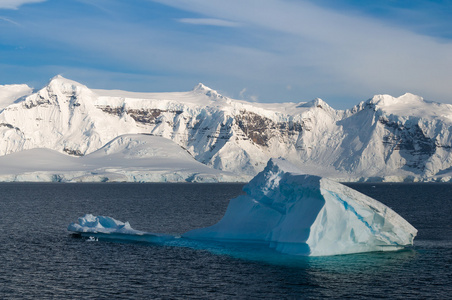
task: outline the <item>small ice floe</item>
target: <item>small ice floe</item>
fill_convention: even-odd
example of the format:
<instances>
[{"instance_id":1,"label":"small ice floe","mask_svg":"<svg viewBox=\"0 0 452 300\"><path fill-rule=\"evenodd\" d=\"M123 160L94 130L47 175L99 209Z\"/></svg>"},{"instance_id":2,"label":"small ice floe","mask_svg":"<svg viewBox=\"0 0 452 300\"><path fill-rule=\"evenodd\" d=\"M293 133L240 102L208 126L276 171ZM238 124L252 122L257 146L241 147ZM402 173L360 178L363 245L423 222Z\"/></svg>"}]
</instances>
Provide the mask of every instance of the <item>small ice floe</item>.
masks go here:
<instances>
[{"instance_id":1,"label":"small ice floe","mask_svg":"<svg viewBox=\"0 0 452 300\"><path fill-rule=\"evenodd\" d=\"M133 229L128 222L123 222L107 216L95 216L90 213L78 218L78 223L70 223L67 230L77 235L88 238L88 242L92 239L97 240L101 239L142 242L159 243L174 239L174 237L170 235L146 232Z\"/></svg>"}]
</instances>

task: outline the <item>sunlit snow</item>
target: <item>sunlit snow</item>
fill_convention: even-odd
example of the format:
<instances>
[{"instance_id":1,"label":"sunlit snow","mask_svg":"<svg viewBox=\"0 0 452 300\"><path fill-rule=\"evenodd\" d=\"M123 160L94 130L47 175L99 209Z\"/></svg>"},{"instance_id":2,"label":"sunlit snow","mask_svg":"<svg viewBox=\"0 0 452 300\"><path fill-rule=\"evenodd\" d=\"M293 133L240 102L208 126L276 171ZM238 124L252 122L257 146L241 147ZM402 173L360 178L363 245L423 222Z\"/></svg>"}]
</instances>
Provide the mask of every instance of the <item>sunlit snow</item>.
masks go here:
<instances>
[{"instance_id":1,"label":"sunlit snow","mask_svg":"<svg viewBox=\"0 0 452 300\"><path fill-rule=\"evenodd\" d=\"M40 148L21 151L4 156L0 156L0 181L32 181L89 182L104 181L115 182L121 181L134 182L229 182L238 181L243 183L246 179L234 174L210 168L198 162L185 150L170 140L157 136L135 134L119 136L100 149L85 156L77 157L65 155L53 150Z\"/></svg>"}]
</instances>

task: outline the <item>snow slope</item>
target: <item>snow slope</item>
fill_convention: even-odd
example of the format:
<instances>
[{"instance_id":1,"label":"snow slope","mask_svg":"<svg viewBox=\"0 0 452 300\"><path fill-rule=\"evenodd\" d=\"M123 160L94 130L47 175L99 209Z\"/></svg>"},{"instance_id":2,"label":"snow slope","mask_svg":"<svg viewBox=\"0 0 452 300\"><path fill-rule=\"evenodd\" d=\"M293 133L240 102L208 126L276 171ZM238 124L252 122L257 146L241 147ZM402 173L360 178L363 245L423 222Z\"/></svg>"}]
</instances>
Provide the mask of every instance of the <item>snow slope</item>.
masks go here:
<instances>
[{"instance_id":1,"label":"snow slope","mask_svg":"<svg viewBox=\"0 0 452 300\"><path fill-rule=\"evenodd\" d=\"M167 245L211 249L209 242L231 245L235 248L253 244L251 256L256 255L256 250L272 248L280 253L293 255L316 256L334 255L378 251L395 251L411 245L418 231L395 212L381 203L341 184L317 176L302 174L300 170L284 160L273 159L268 162L267 167L244 187L246 194L230 201L228 208L223 218L215 225L186 232L180 237L137 231L131 228L129 224L118 221L110 217L86 215L68 226L69 231L78 233L83 236L134 241L143 241Z\"/></svg>"},{"instance_id":2,"label":"snow slope","mask_svg":"<svg viewBox=\"0 0 452 300\"><path fill-rule=\"evenodd\" d=\"M100 149L90 154L80 157L75 157L60 153L49 149L39 148L18 152L0 157L0 181L48 181L71 182L97 181L158 182L223 182L245 181L245 179L234 174L210 168L198 162L185 150L168 139L146 135L123 135L116 138Z\"/></svg>"},{"instance_id":3,"label":"snow slope","mask_svg":"<svg viewBox=\"0 0 452 300\"><path fill-rule=\"evenodd\" d=\"M6 106L0 113L0 156L36 148L44 148L75 157L87 155L96 151L117 137L126 134L150 134L171 140L185 149L199 162L213 168L238 174L250 179L263 169L271 157L283 157L309 173L345 181L449 181L452 177L446 174L452 167L452 106L425 101L420 97L410 94L406 94L396 98L388 95L378 95L348 110L336 110L320 99L297 103L254 103L227 98L200 83L192 91L164 93L138 93L114 90L96 90L57 75L44 88L18 101L13 99L31 92L24 86L13 96L0 90L0 98Z\"/></svg>"}]
</instances>

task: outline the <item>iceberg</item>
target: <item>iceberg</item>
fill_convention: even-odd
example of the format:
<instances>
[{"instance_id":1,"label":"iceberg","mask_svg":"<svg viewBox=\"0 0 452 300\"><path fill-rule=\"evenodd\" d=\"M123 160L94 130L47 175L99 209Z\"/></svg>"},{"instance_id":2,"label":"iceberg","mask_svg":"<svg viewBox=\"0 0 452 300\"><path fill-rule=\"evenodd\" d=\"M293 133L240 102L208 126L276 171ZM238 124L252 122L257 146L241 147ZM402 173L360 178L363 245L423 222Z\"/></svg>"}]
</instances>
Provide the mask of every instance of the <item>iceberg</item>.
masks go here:
<instances>
[{"instance_id":1,"label":"iceberg","mask_svg":"<svg viewBox=\"0 0 452 300\"><path fill-rule=\"evenodd\" d=\"M215 225L190 231L181 236L190 239L241 242L255 242L262 243L282 253L293 255L320 256L346 254L376 251L393 251L412 245L417 232L415 228L391 209L380 202L339 183L320 177L306 174L283 159L271 159L264 170L243 188L247 194L231 200L223 218Z\"/></svg>"},{"instance_id":2,"label":"iceberg","mask_svg":"<svg viewBox=\"0 0 452 300\"><path fill-rule=\"evenodd\" d=\"M118 240L157 243L173 239L174 237L170 235L145 232L133 229L128 222L123 222L107 216L95 216L91 214L85 214L84 216L78 218L78 223L70 223L67 230L73 232L78 235L91 238L101 238Z\"/></svg>"},{"instance_id":3,"label":"iceberg","mask_svg":"<svg viewBox=\"0 0 452 300\"><path fill-rule=\"evenodd\" d=\"M154 242L164 244L168 241L177 241L173 246L209 247L208 242L219 242L225 245L256 245L262 249L270 249L282 254L306 256L323 256L378 251L396 251L412 245L417 232L415 228L391 209L378 201L337 182L324 178L306 174L283 159L271 159L264 170L260 173L243 188L246 194L231 200L224 216L217 224L208 227L191 230L178 237L134 230L130 225L109 217L96 217L89 214L79 219L79 224L73 223L69 225L68 230L81 235L125 240Z\"/></svg>"}]
</instances>

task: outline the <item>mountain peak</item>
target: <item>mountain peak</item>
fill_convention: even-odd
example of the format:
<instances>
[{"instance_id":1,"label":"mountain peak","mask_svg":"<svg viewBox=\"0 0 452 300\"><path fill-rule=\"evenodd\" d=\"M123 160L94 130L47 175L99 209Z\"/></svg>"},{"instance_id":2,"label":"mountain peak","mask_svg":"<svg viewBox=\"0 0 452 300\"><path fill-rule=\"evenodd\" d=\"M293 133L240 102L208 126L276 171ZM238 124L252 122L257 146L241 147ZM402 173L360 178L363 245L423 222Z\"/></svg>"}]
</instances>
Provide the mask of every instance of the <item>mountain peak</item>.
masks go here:
<instances>
[{"instance_id":1,"label":"mountain peak","mask_svg":"<svg viewBox=\"0 0 452 300\"><path fill-rule=\"evenodd\" d=\"M206 91L210 91L213 90L202 83L198 83L193 89L193 91L198 91L202 92Z\"/></svg>"},{"instance_id":2,"label":"mountain peak","mask_svg":"<svg viewBox=\"0 0 452 300\"><path fill-rule=\"evenodd\" d=\"M50 79L50 80L47 86L56 85L65 85L80 86L84 86L84 85L80 83L66 78L61 75L57 75Z\"/></svg>"},{"instance_id":3,"label":"mountain peak","mask_svg":"<svg viewBox=\"0 0 452 300\"><path fill-rule=\"evenodd\" d=\"M221 100L227 98L220 94L215 90L212 89L208 87L202 83L198 83L193 89L192 91L199 94L203 94L207 96L213 100Z\"/></svg>"},{"instance_id":4,"label":"mountain peak","mask_svg":"<svg viewBox=\"0 0 452 300\"><path fill-rule=\"evenodd\" d=\"M296 107L299 107L313 108L315 107L323 109L326 109L331 108L326 102L319 98L316 98L308 102L304 103L301 104Z\"/></svg>"},{"instance_id":5,"label":"mountain peak","mask_svg":"<svg viewBox=\"0 0 452 300\"><path fill-rule=\"evenodd\" d=\"M382 95L376 95L367 101L368 104L374 105L380 107L385 107L404 104L415 104L424 102L424 99L421 97L410 93L406 93L401 96L397 97L394 97L386 94Z\"/></svg>"},{"instance_id":6,"label":"mountain peak","mask_svg":"<svg viewBox=\"0 0 452 300\"><path fill-rule=\"evenodd\" d=\"M88 90L88 88L84 85L80 83L66 78L60 75L57 75L50 79L50 80L48 84L42 89L38 93L45 91L45 93L58 94L67 94L65 95L78 93L82 90Z\"/></svg>"}]
</instances>

